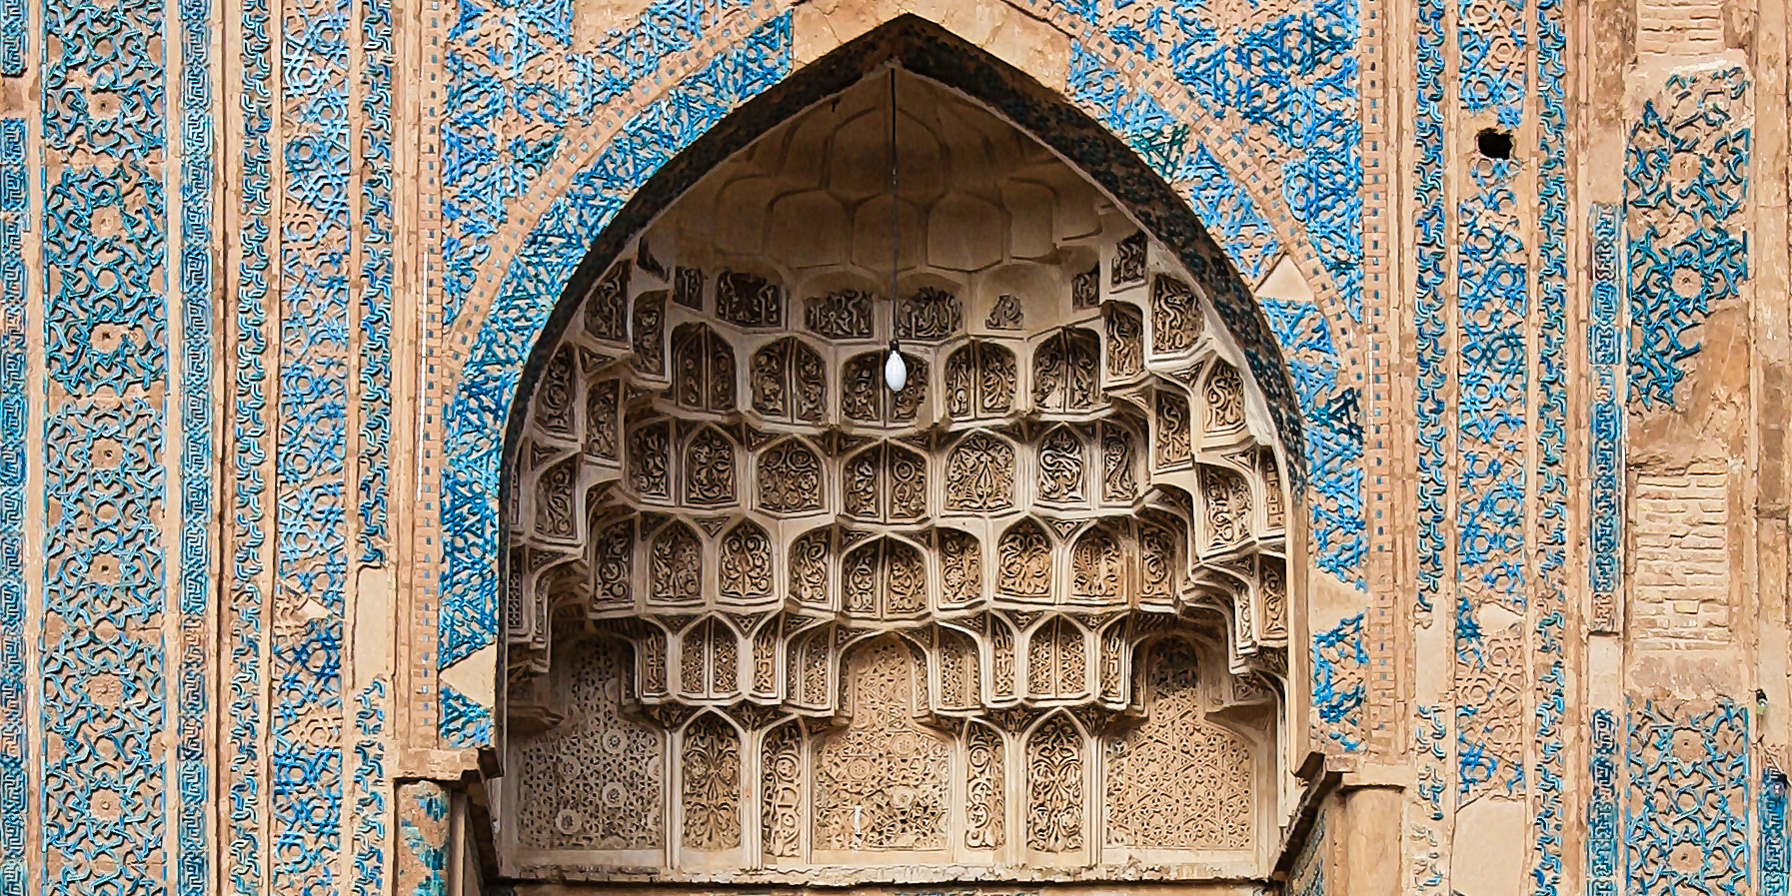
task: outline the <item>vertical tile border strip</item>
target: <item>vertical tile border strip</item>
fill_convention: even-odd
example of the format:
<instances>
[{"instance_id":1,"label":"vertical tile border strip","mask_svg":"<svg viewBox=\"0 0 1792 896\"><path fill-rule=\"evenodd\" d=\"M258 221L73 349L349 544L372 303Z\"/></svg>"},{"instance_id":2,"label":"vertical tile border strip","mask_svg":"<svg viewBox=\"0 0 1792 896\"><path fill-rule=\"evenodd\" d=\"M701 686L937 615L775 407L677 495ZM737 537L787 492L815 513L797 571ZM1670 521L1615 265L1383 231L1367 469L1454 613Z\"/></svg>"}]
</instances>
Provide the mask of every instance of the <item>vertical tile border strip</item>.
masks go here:
<instances>
[{"instance_id":1,"label":"vertical tile border strip","mask_svg":"<svg viewBox=\"0 0 1792 896\"><path fill-rule=\"evenodd\" d=\"M1767 767L1763 770L1759 800L1760 846L1760 896L1787 896L1792 870L1792 857L1789 852L1786 811L1788 783L1784 771Z\"/></svg>"},{"instance_id":2,"label":"vertical tile border strip","mask_svg":"<svg viewBox=\"0 0 1792 896\"><path fill-rule=\"evenodd\" d=\"M1442 703L1414 704L1414 732L1415 790L1424 819L1414 823L1411 838L1415 853L1412 857L1412 893L1418 896L1445 892L1449 829L1453 802L1455 778L1450 763L1449 721L1453 707Z\"/></svg>"},{"instance_id":3,"label":"vertical tile border strip","mask_svg":"<svg viewBox=\"0 0 1792 896\"><path fill-rule=\"evenodd\" d=\"M26 401L28 352L25 328L28 278L22 238L29 221L28 200L29 195L25 120L11 117L0 119L0 896L25 896L27 890L26 834L29 809L25 713L27 706L26 598L24 509L27 480L28 410Z\"/></svg>"},{"instance_id":4,"label":"vertical tile border strip","mask_svg":"<svg viewBox=\"0 0 1792 896\"><path fill-rule=\"evenodd\" d=\"M180 0L180 211L181 369L180 373L182 453L180 461L181 514L178 666L175 775L179 792L177 889L184 896L199 896L209 891L212 878L207 820L212 812L208 734L212 729L208 715L209 666L213 648L211 608L213 547L211 540L216 465L213 456L213 144L212 133L211 0Z\"/></svg>"},{"instance_id":5,"label":"vertical tile border strip","mask_svg":"<svg viewBox=\"0 0 1792 896\"><path fill-rule=\"evenodd\" d=\"M353 354L358 363L359 429L357 442L358 564L369 568L387 565L390 540L388 524L389 448L391 429L391 343L394 267L393 21L390 0L357 0L360 23L360 100L359 155L361 180L359 350ZM387 875L387 814L385 752L389 688L383 669L356 694L353 710L354 748L351 888L355 896L385 896ZM356 680L364 680L366 670L357 670Z\"/></svg>"},{"instance_id":6,"label":"vertical tile border strip","mask_svg":"<svg viewBox=\"0 0 1792 896\"><path fill-rule=\"evenodd\" d=\"M1367 552L1365 584L1371 595L1369 636L1371 709L1369 736L1373 752L1398 753L1406 729L1401 716L1411 703L1410 640L1400 628L1406 617L1401 586L1400 527L1390 527L1386 521L1401 518L1405 475L1389 475L1408 455L1399 443L1409 430L1398 408L1389 352L1391 333L1401 312L1403 286L1391 257L1399 243L1397 210L1403 205L1396 186L1405 182L1395 175L1402 154L1390 139L1390 115L1397 120L1404 114L1404 100L1399 98L1384 27L1391 4L1385 0L1359 0L1358 91L1360 202L1363 218L1360 246L1361 299L1365 324L1357 359L1358 387L1367 397L1362 413L1367 428L1362 513Z\"/></svg>"},{"instance_id":7,"label":"vertical tile border strip","mask_svg":"<svg viewBox=\"0 0 1792 896\"><path fill-rule=\"evenodd\" d=\"M449 813L450 793L441 785L431 781L412 781L400 785L396 796L399 836L403 849L395 851L394 881L397 892L409 896L446 896L446 866L449 850Z\"/></svg>"},{"instance_id":8,"label":"vertical tile border strip","mask_svg":"<svg viewBox=\"0 0 1792 896\"><path fill-rule=\"evenodd\" d=\"M1445 0L1417 0L1416 103L1414 141L1418 156L1413 173L1416 229L1414 320L1417 365L1415 399L1418 533L1415 621L1427 624L1443 591L1446 554L1447 446L1448 332L1444 291L1447 281L1446 210L1444 198Z\"/></svg>"},{"instance_id":9,"label":"vertical tile border strip","mask_svg":"<svg viewBox=\"0 0 1792 896\"><path fill-rule=\"evenodd\" d=\"M1455 610L1455 682L1460 802L1488 793L1515 798L1524 788L1522 694L1524 677L1522 623L1484 632L1479 610L1497 605L1522 620L1526 602L1526 550L1525 507L1532 480L1526 469L1526 430L1531 369L1525 337L1529 314L1527 259L1515 189L1520 167L1511 160L1483 159L1471 164L1470 185L1458 206L1458 269L1460 376L1456 431L1460 462L1456 526L1457 602Z\"/></svg>"},{"instance_id":10,"label":"vertical tile border strip","mask_svg":"<svg viewBox=\"0 0 1792 896\"><path fill-rule=\"evenodd\" d=\"M1623 523L1624 438L1627 379L1625 365L1627 339L1622 282L1622 208L1614 203L1594 203L1589 212L1591 279L1587 354L1591 377L1589 420L1589 582L1592 601L1587 623L1591 633L1614 634L1620 632Z\"/></svg>"},{"instance_id":11,"label":"vertical tile border strip","mask_svg":"<svg viewBox=\"0 0 1792 896\"><path fill-rule=\"evenodd\" d=\"M0 0L0 77L19 77L25 73L25 61L29 48L29 19L26 0Z\"/></svg>"},{"instance_id":12,"label":"vertical tile border strip","mask_svg":"<svg viewBox=\"0 0 1792 896\"><path fill-rule=\"evenodd\" d=\"M1568 211L1566 77L1567 38L1564 27L1563 0L1536 0L1536 89L1538 101L1538 219L1536 247L1538 317L1536 437L1536 603L1531 609L1536 738L1535 776L1532 782L1534 854L1531 872L1534 896L1558 896L1563 875L1563 788L1567 769L1562 724L1566 714L1565 630L1569 616L1567 583L1568 491L1566 463L1568 414L1567 397Z\"/></svg>"},{"instance_id":13,"label":"vertical tile border strip","mask_svg":"<svg viewBox=\"0 0 1792 896\"><path fill-rule=\"evenodd\" d=\"M353 864L352 891L355 896L385 896L387 821L385 750L388 688L385 678L381 677L373 680L356 695L354 717L355 743L355 766L352 777L356 821L352 837L352 856Z\"/></svg>"},{"instance_id":14,"label":"vertical tile border strip","mask_svg":"<svg viewBox=\"0 0 1792 896\"><path fill-rule=\"evenodd\" d=\"M267 829L271 850L270 884L276 892L314 892L334 888L342 872L344 757L343 633L349 551L346 491L350 374L352 153L350 133L350 0L291 0L282 4L280 71L282 188L279 239L280 302L275 527L277 549L270 675L271 806Z\"/></svg>"},{"instance_id":15,"label":"vertical tile border strip","mask_svg":"<svg viewBox=\"0 0 1792 896\"><path fill-rule=\"evenodd\" d=\"M393 291L393 111L392 80L394 59L390 0L361 0L362 52L361 146L362 208L360 239L362 249L359 370L360 406L358 506L359 512L359 563L368 566L385 566L389 547L387 495L389 470L391 359L390 339Z\"/></svg>"},{"instance_id":16,"label":"vertical tile border strip","mask_svg":"<svg viewBox=\"0 0 1792 896\"><path fill-rule=\"evenodd\" d=\"M1618 796L1621 766L1618 750L1621 734L1617 720L1609 709L1600 708L1593 711L1590 722L1589 753L1589 796L1586 821L1586 891L1589 896L1617 896L1620 870L1620 812Z\"/></svg>"},{"instance_id":17,"label":"vertical tile border strip","mask_svg":"<svg viewBox=\"0 0 1792 896\"><path fill-rule=\"evenodd\" d=\"M1496 605L1520 620L1525 619L1528 586L1527 507L1533 485L1528 450L1534 363L1528 339L1531 308L1525 210L1519 200L1524 165L1517 159L1468 155L1458 167L1464 187L1456 206L1458 383L1455 435L1459 468L1455 523L1456 605L1454 630L1459 806L1481 795L1520 799L1525 791L1525 637L1522 621L1483 632L1480 609ZM1489 119L1513 133L1520 131L1529 92L1527 0L1457 0L1456 32L1458 140L1465 136L1468 122Z\"/></svg>"},{"instance_id":18,"label":"vertical tile border strip","mask_svg":"<svg viewBox=\"0 0 1792 896\"><path fill-rule=\"evenodd\" d=\"M42 433L44 507L38 721L41 852L35 855L44 892L129 892L165 888L183 860L178 818L179 696L169 684L179 627L172 626L169 553L180 539L170 532L170 416L170 298L178 264L170 255L168 188L174 8L154 0L43 0L40 6L43 45L37 108L42 137L37 174L42 180L42 328L47 390ZM114 104L84 102L92 82L87 59L116 54L116 77L106 84ZM112 750L83 748L103 740Z\"/></svg>"},{"instance_id":19,"label":"vertical tile border strip","mask_svg":"<svg viewBox=\"0 0 1792 896\"><path fill-rule=\"evenodd\" d=\"M1446 0L1415 0L1413 146L1412 192L1413 206L1413 333L1415 361L1414 446L1416 534L1411 621L1416 626L1451 625L1451 613L1435 613L1436 605L1448 595L1444 587L1448 547L1447 529L1449 433L1450 331L1446 294L1448 254L1445 190ZM1413 893L1425 896L1447 892L1447 859L1456 788L1451 737L1453 706L1424 702L1437 695L1429 693L1416 697L1412 721L1419 805L1412 833ZM1445 658L1416 654L1411 661L1415 670Z\"/></svg>"},{"instance_id":20,"label":"vertical tile border strip","mask_svg":"<svg viewBox=\"0 0 1792 896\"><path fill-rule=\"evenodd\" d=\"M446 288L442 223L443 193L443 39L448 33L442 0L419 0L417 15L423 25L400 32L411 36L408 61L422 66L422 94L413 106L421 139L408 143L407 151L414 151L414 176L421 194L413 208L417 232L411 253L420 266L410 281L421 281L422 290L410 296L416 326L413 395L421 410L412 417L414 452L406 474L415 477L411 490L414 506L406 515L411 556L403 571L395 601L400 613L394 690L405 695L395 706L394 729L403 732L426 732L422 742L433 745L438 722L435 704L438 666L435 649L439 636L443 569L438 543L445 529L440 500L446 369L441 363L443 312L436 298Z\"/></svg>"},{"instance_id":21,"label":"vertical tile border strip","mask_svg":"<svg viewBox=\"0 0 1792 896\"><path fill-rule=\"evenodd\" d=\"M270 383L268 313L273 178L271 136L273 109L269 0L244 0L241 7L239 107L241 112L240 197L236 210L240 249L231 333L232 505L229 524L231 559L224 613L229 655L229 752L225 802L229 826L228 892L241 896L254 896L263 890L263 807L268 794L264 770L265 679L264 674L268 514L266 472L272 449L267 402Z\"/></svg>"}]
</instances>

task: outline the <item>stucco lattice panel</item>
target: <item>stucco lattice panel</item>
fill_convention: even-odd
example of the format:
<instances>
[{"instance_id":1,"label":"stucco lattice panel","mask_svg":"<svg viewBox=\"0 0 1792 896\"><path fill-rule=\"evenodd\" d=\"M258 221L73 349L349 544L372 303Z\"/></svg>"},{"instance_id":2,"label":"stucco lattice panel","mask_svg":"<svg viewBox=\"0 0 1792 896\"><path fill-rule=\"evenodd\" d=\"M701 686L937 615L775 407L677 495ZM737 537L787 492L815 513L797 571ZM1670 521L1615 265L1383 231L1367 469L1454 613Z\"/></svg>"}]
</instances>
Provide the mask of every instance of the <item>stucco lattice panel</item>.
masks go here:
<instances>
[{"instance_id":1,"label":"stucco lattice panel","mask_svg":"<svg viewBox=\"0 0 1792 896\"><path fill-rule=\"evenodd\" d=\"M917 660L904 642L891 638L863 647L846 666L854 714L846 730L825 737L818 746L814 774L814 848L818 851L940 850L946 846L949 807L949 750L947 740L916 723L916 693L924 689Z\"/></svg>"},{"instance_id":2,"label":"stucco lattice panel","mask_svg":"<svg viewBox=\"0 0 1792 896\"><path fill-rule=\"evenodd\" d=\"M541 736L516 735L510 760L517 773L517 789L511 792L518 806L510 820L518 843L526 847L635 851L663 847L665 834L661 804L666 775L661 754L665 733L617 714L629 684L623 664L627 654L618 644L600 643L586 646L568 671L569 678L559 710L565 721L554 730Z\"/></svg>"},{"instance_id":3,"label":"stucco lattice panel","mask_svg":"<svg viewBox=\"0 0 1792 896\"><path fill-rule=\"evenodd\" d=\"M1247 801L1255 768L1251 747L1243 738L1201 719L1197 710L1201 702L1198 658L1185 641L1162 641L1147 663L1150 715L1146 721L1123 736L1107 738L1106 797L1108 842L1147 848L1175 847L1185 843L1207 843L1242 849L1250 843L1254 808Z\"/></svg>"},{"instance_id":4,"label":"stucco lattice panel","mask_svg":"<svg viewBox=\"0 0 1792 896\"><path fill-rule=\"evenodd\" d=\"M1265 757L1254 734L1215 714L1227 692L1214 655L1177 633L1139 649L1149 679L1128 720L1081 708L1001 709L978 705L968 726L941 715L934 657L903 634L841 631L837 640L858 639L821 661L838 672L844 701L833 713L742 703L704 709L653 701L628 668L626 647L608 636L564 643L561 660L534 693L549 695L512 718L509 768L515 769L515 790L506 789L498 831L508 874L517 879L702 881L723 872L732 880L801 881L825 866L851 880L898 880L920 868L970 863L986 875L1105 874L1124 866L1150 880L1206 871L1165 857L1201 857L1243 870L1263 834L1259 786ZM738 826L745 817L758 818L766 869L757 869ZM1022 831L1031 857L1017 865L1000 852L1009 830ZM663 818L677 819L681 851L668 856ZM759 810L746 813L748 781L758 781ZM1270 699L1234 688L1235 707ZM1109 816L1095 814L1097 793L1106 793ZM952 776L969 773L962 792ZM975 852L952 852L959 841Z\"/></svg>"}]
</instances>

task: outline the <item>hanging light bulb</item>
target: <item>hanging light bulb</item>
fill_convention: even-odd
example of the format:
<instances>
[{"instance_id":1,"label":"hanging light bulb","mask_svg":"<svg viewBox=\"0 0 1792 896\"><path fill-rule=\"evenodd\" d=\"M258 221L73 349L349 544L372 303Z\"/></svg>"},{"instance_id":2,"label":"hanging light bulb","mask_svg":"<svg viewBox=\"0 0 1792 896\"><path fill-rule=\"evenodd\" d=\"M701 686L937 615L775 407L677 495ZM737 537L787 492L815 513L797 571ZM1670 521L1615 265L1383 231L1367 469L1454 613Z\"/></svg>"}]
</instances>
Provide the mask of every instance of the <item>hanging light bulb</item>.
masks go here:
<instances>
[{"instance_id":1,"label":"hanging light bulb","mask_svg":"<svg viewBox=\"0 0 1792 896\"><path fill-rule=\"evenodd\" d=\"M884 377L886 385L892 392L901 392L906 385L908 373L906 363L900 352L899 345L896 340L891 340L888 357L884 366Z\"/></svg>"},{"instance_id":2,"label":"hanging light bulb","mask_svg":"<svg viewBox=\"0 0 1792 896\"><path fill-rule=\"evenodd\" d=\"M890 301L893 327L896 304L900 238L900 221L897 204L898 194L898 170L896 126L896 71L892 66L890 74L888 150L891 168L890 181L891 227ZM884 381L890 392L899 393L906 387L908 373L907 366L901 354L898 341L892 338L884 367Z\"/></svg>"}]
</instances>

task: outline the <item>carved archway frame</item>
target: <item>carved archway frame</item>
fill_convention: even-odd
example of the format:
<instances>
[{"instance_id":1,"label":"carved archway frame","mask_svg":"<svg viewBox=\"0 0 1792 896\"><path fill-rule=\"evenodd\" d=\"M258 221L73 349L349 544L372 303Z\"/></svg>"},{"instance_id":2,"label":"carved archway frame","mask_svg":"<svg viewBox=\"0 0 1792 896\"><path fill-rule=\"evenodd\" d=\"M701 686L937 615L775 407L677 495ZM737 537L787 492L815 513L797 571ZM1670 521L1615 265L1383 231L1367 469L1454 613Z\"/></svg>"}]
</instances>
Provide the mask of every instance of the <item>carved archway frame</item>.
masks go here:
<instances>
[{"instance_id":1,"label":"carved archway frame","mask_svg":"<svg viewBox=\"0 0 1792 896\"><path fill-rule=\"evenodd\" d=\"M423 482L441 482L439 509L424 505L420 541L440 544L439 563L419 570L424 600L434 607L437 643L435 662L413 663L421 690L439 687L435 722L444 747L483 748L492 745L499 698L501 507L507 456L516 443L516 408L530 394L546 355L581 297L629 239L713 165L796 111L840 91L890 61L969 95L1048 146L1103 188L1154 237L1177 250L1243 348L1278 430L1295 496L1295 519L1322 503L1358 544L1355 560L1319 572L1361 589L1362 427L1341 427L1356 447L1315 444L1312 433L1337 442L1339 421L1317 419L1317 409L1357 408L1362 372L1358 336L1361 298L1339 289L1277 195L1260 195L1265 173L1241 149L1223 153L1220 172L1244 203L1270 209L1283 254L1297 263L1315 299L1298 345L1283 345L1235 264L1145 151L1143 139L1095 120L1043 82L1052 73L1028 71L1000 60L933 22L892 9L888 22L801 65L793 30L797 11L761 1L720 17L697 50L665 61L610 113L558 141L565 148L540 175L534 195L519 199L462 307L450 309L429 348L433 374L425 418L442 421L442 443L420 445ZM1122 91L1193 126L1210 146L1222 146L1220 124L1163 79L1131 75L1151 71L1150 62L1105 40L1090 24L1060 9L1027 8L1025 21L1095 50ZM1292 593L1304 595L1315 570L1307 527L1290 526ZM1306 650L1295 650L1291 677L1318 687ZM1291 641L1309 643L1304 608L1291 607ZM1361 734L1325 732L1327 738L1350 749ZM1306 695L1296 691L1296 718L1307 712ZM1328 646L1313 640L1314 659Z\"/></svg>"}]
</instances>

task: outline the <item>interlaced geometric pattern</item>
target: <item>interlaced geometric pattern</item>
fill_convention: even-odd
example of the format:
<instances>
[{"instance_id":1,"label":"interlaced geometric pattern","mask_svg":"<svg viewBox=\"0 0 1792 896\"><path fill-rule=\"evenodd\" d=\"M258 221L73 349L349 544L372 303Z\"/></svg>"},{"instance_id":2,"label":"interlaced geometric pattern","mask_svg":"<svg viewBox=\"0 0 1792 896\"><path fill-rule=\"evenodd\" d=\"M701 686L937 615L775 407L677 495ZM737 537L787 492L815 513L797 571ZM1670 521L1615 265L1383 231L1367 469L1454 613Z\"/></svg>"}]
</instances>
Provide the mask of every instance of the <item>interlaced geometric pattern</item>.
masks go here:
<instances>
[{"instance_id":1,"label":"interlaced geometric pattern","mask_svg":"<svg viewBox=\"0 0 1792 896\"><path fill-rule=\"evenodd\" d=\"M46 517L37 554L44 570L38 656L42 696L37 702L41 808L39 860L30 865L46 892L103 893L169 888L184 894L203 892L209 882L206 645L211 594L212 406L210 4L58 2L41 4L43 35L37 78L41 158L26 161L22 128L6 124L0 211L6 214L5 289L0 325L8 343L0 435L9 445L39 448ZM27 316L22 289L30 282L16 253L27 191L22 162L41 190L42 303L30 317L40 322L46 372L45 418L35 437L23 430L23 355L14 349ZM8 894L24 890L24 876L11 866L25 833L22 778L1 776L0 884ZM0 490L0 569L20 570L26 546L5 536L20 504ZM12 635L23 594L0 579L0 620ZM0 661L15 670L24 664L11 636L0 642ZM18 744L24 733L2 722L0 740ZM26 464L4 463L0 480L14 480ZM172 540L162 530L171 518L181 534ZM0 60L17 75L19 60Z\"/></svg>"},{"instance_id":2,"label":"interlaced geometric pattern","mask_svg":"<svg viewBox=\"0 0 1792 896\"><path fill-rule=\"evenodd\" d=\"M599 232L632 193L665 161L721 120L734 107L780 80L789 69L790 20L784 15L754 31L740 43L636 115L613 144L549 210L508 267L512 275L486 332L495 338L479 340L463 368L457 397L445 416L444 452L457 461L443 469L443 516L446 544L439 665L447 666L497 637L499 594L489 571L496 559L489 552L497 544L496 513L500 421L504 419L532 335L583 258L589 235Z\"/></svg>"},{"instance_id":3,"label":"interlaced geometric pattern","mask_svg":"<svg viewBox=\"0 0 1792 896\"><path fill-rule=\"evenodd\" d=\"M1692 332L1718 304L1736 298L1749 275L1745 208L1752 134L1746 124L1750 104L1747 75L1738 67L1671 76L1660 94L1648 101L1630 135L1625 165L1631 346L1629 353L1631 402L1643 409L1675 406L1674 390L1686 373L1681 367L1700 347Z\"/></svg>"},{"instance_id":4,"label":"interlaced geometric pattern","mask_svg":"<svg viewBox=\"0 0 1792 896\"><path fill-rule=\"evenodd\" d=\"M1627 875L1631 893L1747 893L1750 877L1749 787L1751 783L1747 709L1726 700L1703 713L1692 707L1647 701L1630 709L1627 752L1629 782L1625 819Z\"/></svg>"},{"instance_id":5,"label":"interlaced geometric pattern","mask_svg":"<svg viewBox=\"0 0 1792 896\"><path fill-rule=\"evenodd\" d=\"M1055 0L1053 5L1085 21L1111 41L1148 61L1164 60L1175 79L1223 127L1242 141L1274 179L1262 188L1274 191L1303 227L1353 321L1361 322L1362 184L1357 60L1353 51L1360 33L1357 4L1348 0L1304 0L1292 3L1192 3L1174 13L1149 4L1103 3L1092 0ZM1157 101L1143 94L1119 103L1108 102L1121 75L1080 45L1072 49L1071 94L1132 143L1162 176L1174 183L1191 181L1207 150L1178 132ZM1275 252L1269 224L1246 203L1206 221L1224 246L1251 247L1231 256L1247 273Z\"/></svg>"},{"instance_id":6,"label":"interlaced geometric pattern","mask_svg":"<svg viewBox=\"0 0 1792 896\"><path fill-rule=\"evenodd\" d=\"M553 160L565 130L627 94L639 79L655 77L668 57L701 45L708 30L733 13L751 6L750 0L655 0L627 27L608 33L594 46L580 48L576 42L571 8L538 0L472 0L457 4L458 15L448 33L444 61L447 83L443 114L443 255L449 271L444 281L443 326L453 325L472 285L476 268L489 256L492 240L507 220L506 204L525 194ZM704 129L692 122L691 138Z\"/></svg>"},{"instance_id":7,"label":"interlaced geometric pattern","mask_svg":"<svg viewBox=\"0 0 1792 896\"><path fill-rule=\"evenodd\" d=\"M1363 613L1342 620L1336 627L1315 634L1312 647L1313 703L1321 735L1348 750L1360 750L1362 743L1362 708L1367 696L1366 671L1368 656L1363 640Z\"/></svg>"},{"instance_id":8,"label":"interlaced geometric pattern","mask_svg":"<svg viewBox=\"0 0 1792 896\"><path fill-rule=\"evenodd\" d=\"M1307 497L1311 514L1311 555L1316 566L1359 588L1364 587L1361 564L1365 549L1363 514L1363 426L1359 389L1341 384L1342 361L1333 343L1328 322L1320 309L1310 302L1286 301L1264 296L1259 301L1282 350L1302 409L1309 489Z\"/></svg>"},{"instance_id":9,"label":"interlaced geometric pattern","mask_svg":"<svg viewBox=\"0 0 1792 896\"><path fill-rule=\"evenodd\" d=\"M1177 121L1152 95L1134 90L1104 61L1081 43L1073 45L1068 82L1071 101L1096 114L1100 121L1129 142L1156 172L1174 184L1184 184L1202 221L1250 283L1260 281L1281 249L1273 228L1245 188L1220 166L1206 146L1192 143L1189 125Z\"/></svg>"},{"instance_id":10,"label":"interlaced geometric pattern","mask_svg":"<svg viewBox=\"0 0 1792 896\"><path fill-rule=\"evenodd\" d=\"M281 411L275 454L274 506L275 552L268 673L273 686L269 695L271 856L270 883L278 891L323 894L333 887L344 839L345 792L350 785L342 718L351 696L345 692L342 672L350 556L348 413L354 355L350 344L352 155L348 110L351 90L349 0L299 0L282 6L283 51L279 60L283 188L280 209L277 397Z\"/></svg>"},{"instance_id":11,"label":"interlaced geometric pattern","mask_svg":"<svg viewBox=\"0 0 1792 896\"><path fill-rule=\"evenodd\" d=\"M1519 170L1511 160L1478 159L1470 173L1475 189L1459 206L1459 293L1460 387L1457 420L1460 457L1459 502L1456 517L1459 596L1455 615L1460 791L1466 797L1491 786L1509 794L1523 783L1521 714L1517 702L1523 686L1522 625L1515 621L1496 631L1483 631L1481 621L1487 606L1522 614L1526 601L1525 511L1527 482L1525 450L1527 385L1531 377L1523 329L1529 303L1525 252L1513 182Z\"/></svg>"}]
</instances>

